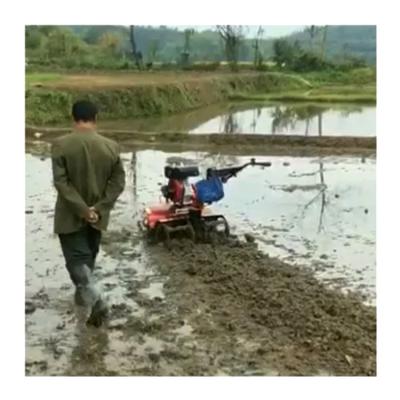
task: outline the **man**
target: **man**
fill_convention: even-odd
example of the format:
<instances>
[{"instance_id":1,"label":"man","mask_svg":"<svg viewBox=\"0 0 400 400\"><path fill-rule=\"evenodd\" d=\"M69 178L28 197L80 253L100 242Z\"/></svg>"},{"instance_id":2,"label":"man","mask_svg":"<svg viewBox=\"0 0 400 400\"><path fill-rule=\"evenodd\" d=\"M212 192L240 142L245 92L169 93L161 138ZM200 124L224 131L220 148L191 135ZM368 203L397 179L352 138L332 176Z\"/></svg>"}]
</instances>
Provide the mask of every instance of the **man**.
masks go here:
<instances>
[{"instance_id":1,"label":"man","mask_svg":"<svg viewBox=\"0 0 400 400\"><path fill-rule=\"evenodd\" d=\"M96 133L97 107L89 101L77 101L72 108L72 115L74 122L74 128L73 132L56 140L52 147L52 163L54 184L58 194L55 210L54 225L54 232L59 235L62 250L70 277L76 288L75 295L76 304L85 305L91 307L91 314L87 323L100 326L107 313L107 306L98 289L94 283L93 272L101 238L101 231L107 228L110 212L124 188L125 180L125 174L119 154L119 147L117 143Z\"/></svg>"}]
</instances>

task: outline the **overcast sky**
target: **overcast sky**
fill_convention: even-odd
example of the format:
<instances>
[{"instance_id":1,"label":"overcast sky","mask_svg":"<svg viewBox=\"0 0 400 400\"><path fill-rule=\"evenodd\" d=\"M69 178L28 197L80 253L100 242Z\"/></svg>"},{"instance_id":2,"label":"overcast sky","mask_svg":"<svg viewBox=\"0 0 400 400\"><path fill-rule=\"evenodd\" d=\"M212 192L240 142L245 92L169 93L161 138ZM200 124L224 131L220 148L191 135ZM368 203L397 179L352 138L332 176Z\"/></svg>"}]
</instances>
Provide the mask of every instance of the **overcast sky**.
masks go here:
<instances>
[{"instance_id":1,"label":"overcast sky","mask_svg":"<svg viewBox=\"0 0 400 400\"><path fill-rule=\"evenodd\" d=\"M306 26L302 25L289 25L287 26L263 26L264 30L265 30L264 35L265 38L272 37L274 38L288 35L294 32L302 30ZM215 29L215 25L208 25L210 26L202 25L181 25L176 27L181 30L188 28L193 28L197 30ZM253 37L257 32L259 25L248 25L247 28L247 32L246 36Z\"/></svg>"}]
</instances>

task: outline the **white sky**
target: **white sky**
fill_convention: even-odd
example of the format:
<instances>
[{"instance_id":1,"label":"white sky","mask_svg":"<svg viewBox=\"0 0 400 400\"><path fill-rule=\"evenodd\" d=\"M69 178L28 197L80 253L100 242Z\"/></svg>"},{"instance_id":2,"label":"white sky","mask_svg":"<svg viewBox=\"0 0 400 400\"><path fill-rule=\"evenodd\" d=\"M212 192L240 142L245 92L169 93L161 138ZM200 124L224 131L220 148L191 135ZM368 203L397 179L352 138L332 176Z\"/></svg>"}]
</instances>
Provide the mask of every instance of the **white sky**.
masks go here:
<instances>
[{"instance_id":1,"label":"white sky","mask_svg":"<svg viewBox=\"0 0 400 400\"><path fill-rule=\"evenodd\" d=\"M263 25L264 31L264 38L272 37L274 38L288 35L294 32L302 30L306 25L285 25L287 26L279 25L274 25L270 26L266 25ZM188 28L193 28L197 30L215 29L215 25L178 25L177 28L181 30ZM247 34L246 36L251 37L255 35L258 29L259 25L248 25Z\"/></svg>"}]
</instances>

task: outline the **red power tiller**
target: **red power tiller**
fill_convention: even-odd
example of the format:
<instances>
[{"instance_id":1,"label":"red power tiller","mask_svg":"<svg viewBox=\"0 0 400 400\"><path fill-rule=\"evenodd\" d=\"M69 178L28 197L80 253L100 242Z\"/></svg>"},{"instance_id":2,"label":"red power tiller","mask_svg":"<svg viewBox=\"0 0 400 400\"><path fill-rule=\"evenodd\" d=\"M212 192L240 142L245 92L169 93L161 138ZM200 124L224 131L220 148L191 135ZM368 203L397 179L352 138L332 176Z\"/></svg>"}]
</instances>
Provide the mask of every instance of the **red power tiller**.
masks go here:
<instances>
[{"instance_id":1,"label":"red power tiller","mask_svg":"<svg viewBox=\"0 0 400 400\"><path fill-rule=\"evenodd\" d=\"M189 178L199 176L199 170L197 166L183 167L176 167L166 166L163 173L169 182L160 188L165 202L145 208L143 218L139 225L147 232L149 239L155 242L162 241L169 243L172 234L180 232L185 234L194 241L213 241L216 235L222 235L229 237L229 225L224 216L219 214L213 214L208 205L221 200L224 196L223 185L231 178L248 166L256 166L267 167L271 166L271 162L258 162L253 158L248 162L241 166L222 168L223 169L207 168L206 179L200 180L193 184L188 183Z\"/></svg>"}]
</instances>

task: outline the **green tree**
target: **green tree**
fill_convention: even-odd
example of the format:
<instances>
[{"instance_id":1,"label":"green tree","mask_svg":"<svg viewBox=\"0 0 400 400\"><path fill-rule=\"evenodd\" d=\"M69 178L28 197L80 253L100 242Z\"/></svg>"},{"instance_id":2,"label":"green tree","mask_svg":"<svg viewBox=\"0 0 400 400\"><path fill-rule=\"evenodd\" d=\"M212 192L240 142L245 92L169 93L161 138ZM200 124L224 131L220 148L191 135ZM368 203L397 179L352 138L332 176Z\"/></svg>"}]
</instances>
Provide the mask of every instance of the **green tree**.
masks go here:
<instances>
[{"instance_id":1,"label":"green tree","mask_svg":"<svg viewBox=\"0 0 400 400\"><path fill-rule=\"evenodd\" d=\"M325 55L326 45L327 40L328 26L327 25L322 28L322 34L321 45L320 56L321 60L323 60L325 59Z\"/></svg>"},{"instance_id":2,"label":"green tree","mask_svg":"<svg viewBox=\"0 0 400 400\"><path fill-rule=\"evenodd\" d=\"M43 34L42 34L37 26L26 26L25 31L25 45L26 49L34 50L39 48L41 44L43 36Z\"/></svg>"},{"instance_id":3,"label":"green tree","mask_svg":"<svg viewBox=\"0 0 400 400\"><path fill-rule=\"evenodd\" d=\"M264 33L264 29L260 26L259 26L256 37L254 41L253 47L254 49L254 63L255 67L259 67L262 65L263 61L263 57L262 52L260 48L260 43L262 39Z\"/></svg>"},{"instance_id":4,"label":"green tree","mask_svg":"<svg viewBox=\"0 0 400 400\"><path fill-rule=\"evenodd\" d=\"M159 48L159 41L157 40L152 40L150 43L148 51L148 58L150 62L155 62Z\"/></svg>"},{"instance_id":5,"label":"green tree","mask_svg":"<svg viewBox=\"0 0 400 400\"><path fill-rule=\"evenodd\" d=\"M136 26L132 25L130 27L129 34L131 49L133 58L134 58L136 66L139 70L143 70L143 57L141 51L138 50L136 42L135 31L135 27Z\"/></svg>"},{"instance_id":6,"label":"green tree","mask_svg":"<svg viewBox=\"0 0 400 400\"><path fill-rule=\"evenodd\" d=\"M239 49L244 37L244 27L240 25L217 25L217 29L224 43L225 51L226 58L230 65L232 70L237 70L237 64L239 57Z\"/></svg>"},{"instance_id":7,"label":"green tree","mask_svg":"<svg viewBox=\"0 0 400 400\"><path fill-rule=\"evenodd\" d=\"M49 58L52 59L63 58L72 56L77 57L85 53L87 49L85 44L75 35L68 29L62 28L58 28L50 31L47 37L47 41L45 43L45 49Z\"/></svg>"},{"instance_id":8,"label":"green tree","mask_svg":"<svg viewBox=\"0 0 400 400\"><path fill-rule=\"evenodd\" d=\"M298 46L291 44L288 40L284 39L278 39L273 42L273 48L274 54L273 58L276 63L280 66L287 66L289 67L293 65L297 56L299 55L300 50Z\"/></svg>"},{"instance_id":9,"label":"green tree","mask_svg":"<svg viewBox=\"0 0 400 400\"><path fill-rule=\"evenodd\" d=\"M108 32L104 32L100 38L98 43L101 49L102 49L108 54L113 57L115 57L119 54L120 50L121 42L121 37L118 35L114 33Z\"/></svg>"}]
</instances>

